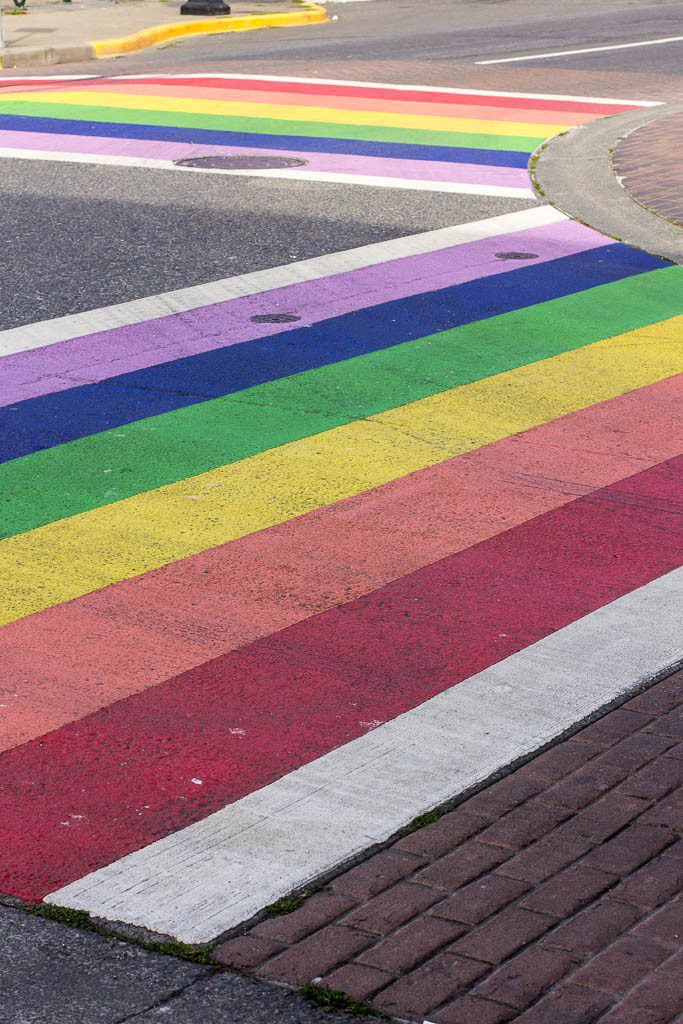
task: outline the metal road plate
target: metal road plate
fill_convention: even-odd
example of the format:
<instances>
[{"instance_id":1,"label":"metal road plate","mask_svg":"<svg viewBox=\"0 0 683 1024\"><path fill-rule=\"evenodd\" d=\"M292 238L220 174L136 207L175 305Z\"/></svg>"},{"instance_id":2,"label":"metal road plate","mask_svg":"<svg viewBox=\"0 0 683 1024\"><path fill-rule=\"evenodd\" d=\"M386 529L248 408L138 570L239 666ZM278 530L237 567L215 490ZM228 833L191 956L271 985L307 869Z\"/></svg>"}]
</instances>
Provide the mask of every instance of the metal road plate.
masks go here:
<instances>
[{"instance_id":1,"label":"metal road plate","mask_svg":"<svg viewBox=\"0 0 683 1024\"><path fill-rule=\"evenodd\" d=\"M306 165L308 161L296 158L253 155L240 155L228 156L214 155L209 156L185 158L174 161L177 166L211 170L254 170L279 169Z\"/></svg>"}]
</instances>

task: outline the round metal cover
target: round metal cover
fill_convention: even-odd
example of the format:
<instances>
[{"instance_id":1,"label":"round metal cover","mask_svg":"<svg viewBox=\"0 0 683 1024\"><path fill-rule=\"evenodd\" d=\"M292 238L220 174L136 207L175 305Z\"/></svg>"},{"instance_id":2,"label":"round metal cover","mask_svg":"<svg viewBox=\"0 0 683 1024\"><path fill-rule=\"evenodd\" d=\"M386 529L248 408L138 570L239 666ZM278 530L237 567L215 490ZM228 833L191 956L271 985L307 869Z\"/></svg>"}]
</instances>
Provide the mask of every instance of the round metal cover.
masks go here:
<instances>
[{"instance_id":1,"label":"round metal cover","mask_svg":"<svg viewBox=\"0 0 683 1024\"><path fill-rule=\"evenodd\" d=\"M309 161L302 159L254 154L228 156L216 155L185 158L174 161L177 166L205 169L230 170L248 170L275 169L302 166L306 165Z\"/></svg>"},{"instance_id":2,"label":"round metal cover","mask_svg":"<svg viewBox=\"0 0 683 1024\"><path fill-rule=\"evenodd\" d=\"M503 260L529 260L538 258L538 254L523 252L501 252L495 254L496 258Z\"/></svg>"},{"instance_id":3,"label":"round metal cover","mask_svg":"<svg viewBox=\"0 0 683 1024\"><path fill-rule=\"evenodd\" d=\"M273 313L260 314L250 317L252 323L286 323L299 321L302 318L296 314L284 312L280 313L275 312Z\"/></svg>"}]
</instances>

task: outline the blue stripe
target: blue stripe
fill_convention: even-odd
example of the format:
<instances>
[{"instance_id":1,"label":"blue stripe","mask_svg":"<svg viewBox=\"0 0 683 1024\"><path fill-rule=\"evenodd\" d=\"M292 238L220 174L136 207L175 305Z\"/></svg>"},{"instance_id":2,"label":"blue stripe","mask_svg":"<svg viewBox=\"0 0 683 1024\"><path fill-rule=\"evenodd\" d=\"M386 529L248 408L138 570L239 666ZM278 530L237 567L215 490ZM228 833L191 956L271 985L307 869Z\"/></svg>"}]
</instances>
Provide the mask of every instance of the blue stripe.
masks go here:
<instances>
[{"instance_id":1,"label":"blue stripe","mask_svg":"<svg viewBox=\"0 0 683 1024\"><path fill-rule=\"evenodd\" d=\"M39 397L0 410L0 435L3 439L0 461L5 461L114 427L247 389L259 384L382 349L471 322L487 318L665 266L665 261L617 243L531 267L383 304L276 335L213 350L111 378L105 381Z\"/></svg>"},{"instance_id":2,"label":"blue stripe","mask_svg":"<svg viewBox=\"0 0 683 1024\"><path fill-rule=\"evenodd\" d=\"M371 142L352 140L257 134L163 126L117 124L105 122L79 121L0 114L0 129L15 131L32 131L42 133L189 143L210 145L235 146L308 152L333 153L401 159L407 159L506 167L526 168L529 157L528 152L490 150L456 147L433 147L399 143Z\"/></svg>"}]
</instances>

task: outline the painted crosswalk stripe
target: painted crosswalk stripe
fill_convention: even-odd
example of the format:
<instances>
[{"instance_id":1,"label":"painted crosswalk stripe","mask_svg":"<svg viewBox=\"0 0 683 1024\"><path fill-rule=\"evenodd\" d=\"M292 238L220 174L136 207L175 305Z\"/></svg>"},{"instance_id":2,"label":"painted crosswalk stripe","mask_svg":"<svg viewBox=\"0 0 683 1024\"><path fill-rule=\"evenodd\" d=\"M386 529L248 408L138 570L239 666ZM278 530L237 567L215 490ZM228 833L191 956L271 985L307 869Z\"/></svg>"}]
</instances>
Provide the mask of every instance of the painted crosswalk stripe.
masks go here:
<instances>
[{"instance_id":1,"label":"painted crosswalk stripe","mask_svg":"<svg viewBox=\"0 0 683 1024\"><path fill-rule=\"evenodd\" d=\"M256 300L253 294L202 306L195 317L177 313L159 319L157 323L141 322L127 330L113 328L83 339L0 356L0 407L36 397L141 370L163 363L263 339L264 326L252 318L284 311L291 320L267 325L270 338L364 309L523 268L526 262L512 263L500 259L501 239L499 235L477 241L462 240L458 245L361 268L294 285L268 289ZM509 232L504 242L511 250L534 251L534 265L603 246L605 237L583 226L565 220L542 227ZM19 332L7 332L0 342L9 346ZM35 333L23 330L29 341L35 340Z\"/></svg>"},{"instance_id":2,"label":"painted crosswalk stripe","mask_svg":"<svg viewBox=\"0 0 683 1024\"><path fill-rule=\"evenodd\" d=\"M682 371L680 345L675 344L683 326L683 316L465 385L283 445L203 473L0 541L0 588L6 596L0 614L2 624L40 610L298 516L579 409L673 375Z\"/></svg>"},{"instance_id":3,"label":"painted crosswalk stripe","mask_svg":"<svg viewBox=\"0 0 683 1024\"><path fill-rule=\"evenodd\" d=\"M505 242L505 235L567 221L567 216L549 206L539 206L513 213L397 238L309 259L159 294L93 310L89 310L0 332L0 357L80 338L123 327L141 324L235 299L241 298L382 265L448 248L498 237Z\"/></svg>"},{"instance_id":4,"label":"painted crosswalk stripe","mask_svg":"<svg viewBox=\"0 0 683 1024\"><path fill-rule=\"evenodd\" d=\"M88 911L95 916L133 923L192 942L204 942L245 920L286 893L303 886L373 844L384 840L422 812L486 779L498 769L538 749L582 719L639 684L676 667L683 658L679 625L683 614L683 570L679 569L621 597L415 708L191 826L49 894L46 902Z\"/></svg>"},{"instance_id":5,"label":"painted crosswalk stripe","mask_svg":"<svg viewBox=\"0 0 683 1024\"><path fill-rule=\"evenodd\" d=\"M20 894L34 898L155 840L267 785L270 781L362 734L375 723L387 721L605 604L677 567L683 538L683 521L675 513L683 456L638 473L416 571L376 591L269 636L5 754L2 779L5 828L23 850L23 872L31 887ZM0 871L17 859L18 847L8 838L0 855ZM59 825L72 813L73 841L66 850ZM36 832L29 845L21 835L21 822L28 818Z\"/></svg>"},{"instance_id":6,"label":"painted crosswalk stripe","mask_svg":"<svg viewBox=\"0 0 683 1024\"><path fill-rule=\"evenodd\" d=\"M539 515L675 456L679 449L670 416L683 382L673 377L543 425L291 521L131 579L10 624L0 631L0 687L16 695L3 712L0 750L16 746L253 641L354 598ZM458 532L454 538L452 517L453 495L458 494ZM233 599L226 607L223 595L229 591ZM94 674L100 679L97 689L90 685ZM21 692L12 688L22 678Z\"/></svg>"},{"instance_id":7,"label":"painted crosswalk stripe","mask_svg":"<svg viewBox=\"0 0 683 1024\"><path fill-rule=\"evenodd\" d=\"M0 157L78 161L163 169L188 156L242 157L254 150L277 158L304 158L301 167L230 171L229 166L220 171L296 180L478 194L530 200L534 196L524 172L529 155L547 136L603 115L641 107L633 102L470 90L429 89L264 76L232 76L216 74L85 79L8 89L0 95Z\"/></svg>"},{"instance_id":8,"label":"painted crosswalk stripe","mask_svg":"<svg viewBox=\"0 0 683 1024\"><path fill-rule=\"evenodd\" d=\"M0 464L0 483L5 499L1 536L11 536L245 459L428 397L593 344L607 335L615 337L627 326L636 330L660 324L659 330L675 335L675 328L661 321L678 308L668 292L668 283L677 281L677 272L673 268L642 274L636 283L629 278L517 311L323 366L222 397L190 402L157 415L81 437ZM8 408L5 421L15 426L21 422L23 406ZM117 411L105 390L101 403L110 418ZM325 334L310 333L305 341L324 348ZM31 411L38 406L37 423L50 407L45 403L26 403ZM23 414L28 437L36 436L30 413ZM67 411L79 405L62 392ZM215 373L210 379L224 380L228 372L223 363L223 374ZM141 402L134 411L142 416Z\"/></svg>"},{"instance_id":9,"label":"painted crosswalk stripe","mask_svg":"<svg viewBox=\"0 0 683 1024\"><path fill-rule=\"evenodd\" d=\"M679 398L683 373L683 274L666 262L605 238L546 207L534 206L514 214L404 238L7 331L0 334L2 531L0 543L0 784L8 799L0 824L0 890L25 899L50 899L203 942L403 824L408 819L545 741L638 681L673 664L677 655L671 573L681 564ZM521 176L538 133L638 106L627 102L217 75L23 83L0 93L0 145L17 155L29 146L42 156L151 161L166 167L188 148L303 154L310 174L484 188L524 188ZM301 828L295 789L312 778L326 799L325 814ZM410 796L381 769L408 749ZM426 746L414 760L405 722ZM304 821L321 811L314 797L300 806ZM542 673L533 671L538 650L550 652ZM616 652L603 630L622 630ZM257 860L239 875L243 854ZM221 869L206 877L206 857Z\"/></svg>"},{"instance_id":10,"label":"painted crosswalk stripe","mask_svg":"<svg viewBox=\"0 0 683 1024\"><path fill-rule=\"evenodd\" d=\"M640 274L665 269L662 261L618 244L564 254L562 243L558 238L557 259L539 258L538 265L495 274L495 289L491 289L484 265L472 280L383 302L381 292L375 304L279 334L270 334L234 345L221 345L221 335L230 331L229 323L213 335L212 349L122 374L111 372L104 381L89 384L70 379L73 386L0 408L0 431L5 436L0 451L0 463L106 430L222 397L242 395L246 402L254 396L243 393L263 385L381 351L390 351L408 344L547 301Z\"/></svg>"}]
</instances>

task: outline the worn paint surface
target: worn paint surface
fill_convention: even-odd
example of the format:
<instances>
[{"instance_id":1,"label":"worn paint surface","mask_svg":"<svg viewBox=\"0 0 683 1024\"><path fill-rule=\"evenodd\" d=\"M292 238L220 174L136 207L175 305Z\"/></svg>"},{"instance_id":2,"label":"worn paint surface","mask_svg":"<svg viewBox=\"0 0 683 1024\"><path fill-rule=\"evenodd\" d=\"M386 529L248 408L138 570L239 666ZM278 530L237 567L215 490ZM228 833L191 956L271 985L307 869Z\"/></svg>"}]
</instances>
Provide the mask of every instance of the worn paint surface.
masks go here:
<instances>
[{"instance_id":1,"label":"worn paint surface","mask_svg":"<svg viewBox=\"0 0 683 1024\"><path fill-rule=\"evenodd\" d=\"M681 564L681 375L683 371L683 271L539 206L516 213L6 332L0 336L0 788L0 889L15 896L76 906L201 941L236 923L287 890L384 836L474 779L537 745L641 677L675 660L675 571ZM304 153L320 174L529 190L525 167L531 148L559 128L629 107L625 103L279 80L209 77L16 84L0 96L1 151L166 161L206 151ZM630 645L614 648L594 686L576 669L562 686L561 651L576 665L594 663L628 624ZM382 750L401 755L412 796L395 773L370 766ZM271 313L289 313L294 321L263 323ZM496 722L505 707L505 742Z\"/></svg>"}]
</instances>

